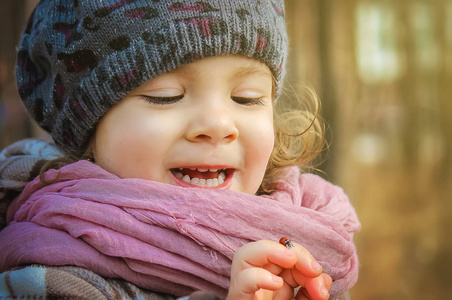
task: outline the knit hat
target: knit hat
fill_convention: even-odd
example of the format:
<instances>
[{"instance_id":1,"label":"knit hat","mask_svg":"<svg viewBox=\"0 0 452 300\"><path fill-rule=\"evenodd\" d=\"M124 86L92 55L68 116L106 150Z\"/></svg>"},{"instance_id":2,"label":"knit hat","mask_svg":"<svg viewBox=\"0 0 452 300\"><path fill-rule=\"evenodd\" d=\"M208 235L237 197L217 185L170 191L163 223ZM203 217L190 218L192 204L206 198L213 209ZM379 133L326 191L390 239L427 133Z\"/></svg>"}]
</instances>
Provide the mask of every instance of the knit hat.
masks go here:
<instances>
[{"instance_id":1,"label":"knit hat","mask_svg":"<svg viewBox=\"0 0 452 300\"><path fill-rule=\"evenodd\" d=\"M178 0L41 0L30 17L20 43L16 70L18 87L21 98L32 116L43 129L50 133L58 146L77 155L84 152L99 119L115 104L135 88L152 78L199 59L217 55L238 54L259 59L268 65L276 81L276 93L279 93L284 72L284 64L287 54L287 37L284 20L284 0Z\"/></svg>"}]
</instances>

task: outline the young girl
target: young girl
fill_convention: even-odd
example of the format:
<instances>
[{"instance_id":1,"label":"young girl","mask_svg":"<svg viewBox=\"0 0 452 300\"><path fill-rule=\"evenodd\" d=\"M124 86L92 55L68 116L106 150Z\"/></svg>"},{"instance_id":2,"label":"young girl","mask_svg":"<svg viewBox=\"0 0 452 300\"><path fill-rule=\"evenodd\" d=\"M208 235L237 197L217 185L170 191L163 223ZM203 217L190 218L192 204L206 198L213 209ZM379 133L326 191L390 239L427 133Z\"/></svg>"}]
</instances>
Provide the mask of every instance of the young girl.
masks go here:
<instances>
[{"instance_id":1,"label":"young girl","mask_svg":"<svg viewBox=\"0 0 452 300\"><path fill-rule=\"evenodd\" d=\"M301 174L296 165L307 165L322 146L318 122L304 111L283 110L287 103L277 99L281 92L287 49L283 1L261 0L252 1L66 0L42 0L34 11L24 32L18 53L17 81L22 100L38 124L50 133L59 149L42 141L25 140L6 148L0 155L1 200L8 205L5 228L0 232L0 294L4 297L48 297L173 299L186 296L192 299L292 299L335 299L352 287L357 279L357 257L352 235L360 226L354 211L342 190L313 175ZM60 151L64 157L52 160ZM22 191L16 198L14 190Z\"/></svg>"}]
</instances>

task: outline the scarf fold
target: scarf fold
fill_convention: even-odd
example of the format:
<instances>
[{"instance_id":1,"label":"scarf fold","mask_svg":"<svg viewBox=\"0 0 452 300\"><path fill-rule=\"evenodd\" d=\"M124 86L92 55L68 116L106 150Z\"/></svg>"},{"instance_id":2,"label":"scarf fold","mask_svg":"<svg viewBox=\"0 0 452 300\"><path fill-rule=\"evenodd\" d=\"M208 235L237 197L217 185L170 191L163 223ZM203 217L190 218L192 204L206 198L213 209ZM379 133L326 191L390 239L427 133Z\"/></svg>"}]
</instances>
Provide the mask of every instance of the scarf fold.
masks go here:
<instances>
[{"instance_id":1,"label":"scarf fold","mask_svg":"<svg viewBox=\"0 0 452 300\"><path fill-rule=\"evenodd\" d=\"M262 239L277 240L284 235L307 248L323 267L325 272L332 276L334 282L330 292L333 299L352 287L358 279L358 263L356 250L353 240L353 233L361 228L353 208L342 190L317 176L308 174L299 175L298 168L287 168L287 180L278 183L280 190L268 196L257 196L226 190L208 190L197 188L186 188L140 179L122 179L87 161L80 161L57 170L50 170L45 173L46 179L55 179L54 183L44 186L37 178L27 185L21 195L12 202L8 211L8 226L0 232L0 272L19 266L33 263L56 266L71 265L86 268L104 277L121 278L147 289L182 296L197 290L213 291L223 296L227 295L231 262L235 251L246 243Z\"/></svg>"}]
</instances>

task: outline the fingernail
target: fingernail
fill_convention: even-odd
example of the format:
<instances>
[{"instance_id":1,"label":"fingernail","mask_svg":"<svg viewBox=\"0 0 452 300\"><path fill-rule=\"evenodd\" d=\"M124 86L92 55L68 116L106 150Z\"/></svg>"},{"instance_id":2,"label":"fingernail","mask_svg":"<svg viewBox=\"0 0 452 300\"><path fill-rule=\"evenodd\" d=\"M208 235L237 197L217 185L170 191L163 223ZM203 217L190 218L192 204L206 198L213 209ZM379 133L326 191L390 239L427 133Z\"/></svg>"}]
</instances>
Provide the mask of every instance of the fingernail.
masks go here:
<instances>
[{"instance_id":1,"label":"fingernail","mask_svg":"<svg viewBox=\"0 0 452 300\"><path fill-rule=\"evenodd\" d=\"M272 275L272 279L274 282L281 283L282 279L281 277L274 275Z\"/></svg>"},{"instance_id":2,"label":"fingernail","mask_svg":"<svg viewBox=\"0 0 452 300\"><path fill-rule=\"evenodd\" d=\"M329 297L329 293L328 288L327 290L324 286L320 291L322 296L327 297Z\"/></svg>"},{"instance_id":3,"label":"fingernail","mask_svg":"<svg viewBox=\"0 0 452 300\"><path fill-rule=\"evenodd\" d=\"M312 268L316 271L320 270L322 267L317 261L313 260L311 263Z\"/></svg>"}]
</instances>

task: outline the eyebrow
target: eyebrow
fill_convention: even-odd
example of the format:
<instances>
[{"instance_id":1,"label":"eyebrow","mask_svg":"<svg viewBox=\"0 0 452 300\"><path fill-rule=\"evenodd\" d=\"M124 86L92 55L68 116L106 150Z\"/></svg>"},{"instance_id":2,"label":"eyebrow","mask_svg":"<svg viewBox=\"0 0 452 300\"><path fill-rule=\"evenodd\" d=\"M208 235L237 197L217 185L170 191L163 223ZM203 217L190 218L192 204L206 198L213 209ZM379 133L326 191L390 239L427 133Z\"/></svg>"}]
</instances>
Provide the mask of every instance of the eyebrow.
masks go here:
<instances>
[{"instance_id":1,"label":"eyebrow","mask_svg":"<svg viewBox=\"0 0 452 300\"><path fill-rule=\"evenodd\" d=\"M241 67L233 73L233 76L236 77L240 77L257 76L269 78L272 78L272 76L271 72L267 72L261 68L249 67Z\"/></svg>"}]
</instances>

